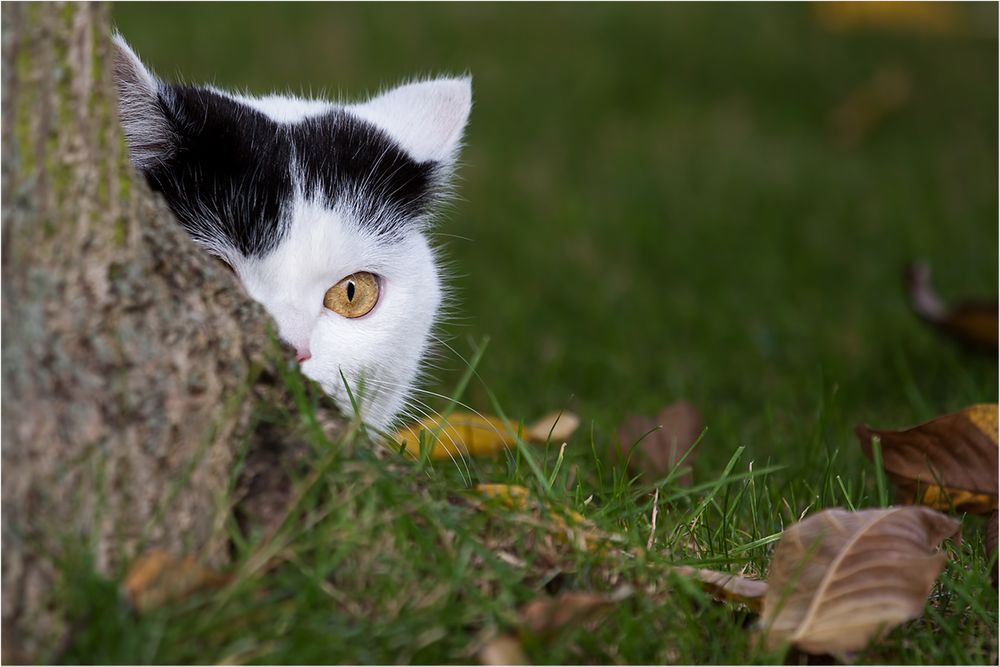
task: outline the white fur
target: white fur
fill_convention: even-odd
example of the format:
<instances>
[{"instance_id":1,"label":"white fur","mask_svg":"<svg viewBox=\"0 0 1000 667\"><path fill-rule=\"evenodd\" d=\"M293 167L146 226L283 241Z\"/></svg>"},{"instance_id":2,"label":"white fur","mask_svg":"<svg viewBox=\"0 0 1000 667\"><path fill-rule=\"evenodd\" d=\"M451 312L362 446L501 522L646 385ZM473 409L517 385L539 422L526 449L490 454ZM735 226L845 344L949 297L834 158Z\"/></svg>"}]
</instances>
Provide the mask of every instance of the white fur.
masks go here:
<instances>
[{"instance_id":1,"label":"white fur","mask_svg":"<svg viewBox=\"0 0 1000 667\"><path fill-rule=\"evenodd\" d=\"M471 78L459 78L444 78L435 80L410 83L384 93L367 102L349 107L352 112L381 128L393 137L419 162L430 160L450 162L457 152L471 109Z\"/></svg>"},{"instance_id":2,"label":"white fur","mask_svg":"<svg viewBox=\"0 0 1000 667\"><path fill-rule=\"evenodd\" d=\"M134 86L119 91L119 113L126 138L131 148L131 157L137 168L142 169L152 167L159 161L166 159L169 155L162 152L158 146L169 145L169 141L163 142L157 141L172 136L172 130L158 111L155 104L160 84L120 35L116 34L112 39L117 48L114 65L116 70L122 69L120 76L130 82L134 82Z\"/></svg>"},{"instance_id":3,"label":"white fur","mask_svg":"<svg viewBox=\"0 0 1000 667\"><path fill-rule=\"evenodd\" d=\"M387 427L403 406L417 376L441 299L440 280L431 249L422 234L415 232L393 245L374 240L353 222L350 210L329 210L301 193L296 198L289 234L278 249L261 260L240 259L234 267L250 295L263 304L278 324L280 336L301 352L310 352L312 357L301 365L304 374L319 383L347 415L353 409L344 382L345 377L357 401L365 422L381 430ZM380 276L381 288L379 300L371 312L360 318L350 319L323 308L324 292L343 278L357 271L368 271Z\"/></svg>"},{"instance_id":4,"label":"white fur","mask_svg":"<svg viewBox=\"0 0 1000 667\"><path fill-rule=\"evenodd\" d=\"M275 94L259 97L230 93L213 87L212 90L244 104L266 115L277 123L294 124L310 117L321 115L339 107L338 105L325 101L299 98Z\"/></svg>"}]
</instances>

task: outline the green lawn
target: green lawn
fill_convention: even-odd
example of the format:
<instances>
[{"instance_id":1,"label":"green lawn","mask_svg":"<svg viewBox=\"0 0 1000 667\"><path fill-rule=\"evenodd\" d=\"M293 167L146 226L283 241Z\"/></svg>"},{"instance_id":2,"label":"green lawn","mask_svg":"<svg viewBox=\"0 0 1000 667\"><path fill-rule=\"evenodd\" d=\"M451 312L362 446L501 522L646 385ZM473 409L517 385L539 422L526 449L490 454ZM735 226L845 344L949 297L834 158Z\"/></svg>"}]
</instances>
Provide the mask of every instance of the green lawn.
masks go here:
<instances>
[{"instance_id":1,"label":"green lawn","mask_svg":"<svg viewBox=\"0 0 1000 667\"><path fill-rule=\"evenodd\" d=\"M237 541L237 584L137 619L124 612L115 582L80 574L66 592L72 609L91 618L62 657L67 661L208 662L472 662L486 637L515 628L517 607L548 590L609 590L624 580L640 590L595 627L578 626L524 647L535 662L805 662L803 654L765 654L752 646L752 614L720 603L665 573L666 564L704 561L719 569L765 573L770 540L802 514L835 505L877 506L873 467L862 455L852 431L857 422L900 428L973 403L997 401L997 359L968 354L921 325L908 309L902 279L906 261L925 257L945 298L995 294L998 276L997 7L961 7L948 35L876 27L845 32L824 29L809 6L567 5L116 5L114 20L139 53L159 74L264 92L277 88L358 95L419 73L470 71L475 97L458 198L437 230L451 260L459 300L431 391L451 396L485 337L490 340L460 400L475 409L529 420L553 409L570 408L584 419L555 475L557 447L530 449L543 474L538 476L526 457L430 466L373 456L371 445L315 441L316 478L277 542ZM707 424L691 490L664 483L654 550L633 559L559 546L557 563L543 562L536 548L543 532L469 505L462 492L471 480L521 483L576 510L635 547L645 547L650 529L650 487L630 486L605 458L617 424L629 413L651 413L680 398L696 403ZM997 603L977 517L967 517L964 535L922 617L861 654L860 662L996 663ZM909 81L909 98L852 146L845 144L830 117L850 94L887 68ZM248 571L263 547L276 549L271 570ZM433 409L445 410L449 401L423 395Z\"/></svg>"}]
</instances>

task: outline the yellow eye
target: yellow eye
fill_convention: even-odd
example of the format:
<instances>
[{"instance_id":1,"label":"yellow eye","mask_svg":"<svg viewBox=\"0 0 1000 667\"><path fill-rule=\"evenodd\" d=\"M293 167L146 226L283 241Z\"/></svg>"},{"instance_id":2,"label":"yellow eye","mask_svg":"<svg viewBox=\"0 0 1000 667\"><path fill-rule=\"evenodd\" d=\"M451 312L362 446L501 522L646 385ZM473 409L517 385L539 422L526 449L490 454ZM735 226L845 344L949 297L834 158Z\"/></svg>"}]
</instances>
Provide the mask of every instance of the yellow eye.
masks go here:
<instances>
[{"instance_id":1,"label":"yellow eye","mask_svg":"<svg viewBox=\"0 0 1000 667\"><path fill-rule=\"evenodd\" d=\"M347 276L327 291L324 297L324 307L347 318L357 318L365 315L373 309L379 299L379 284L376 276L368 272L359 272Z\"/></svg>"}]
</instances>

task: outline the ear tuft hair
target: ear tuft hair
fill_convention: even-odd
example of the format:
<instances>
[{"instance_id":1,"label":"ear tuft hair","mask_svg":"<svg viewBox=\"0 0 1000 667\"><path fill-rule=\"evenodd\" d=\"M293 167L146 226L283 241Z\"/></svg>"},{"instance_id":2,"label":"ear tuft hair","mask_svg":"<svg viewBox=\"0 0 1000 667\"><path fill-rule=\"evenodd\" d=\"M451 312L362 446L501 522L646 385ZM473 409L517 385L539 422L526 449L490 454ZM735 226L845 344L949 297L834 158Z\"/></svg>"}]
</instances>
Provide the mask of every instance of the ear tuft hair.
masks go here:
<instances>
[{"instance_id":1,"label":"ear tuft hair","mask_svg":"<svg viewBox=\"0 0 1000 667\"><path fill-rule=\"evenodd\" d=\"M418 162L449 162L455 159L470 114L472 102L471 77L444 78L407 84L388 91L362 104L349 107L350 111L384 130L404 148Z\"/></svg>"},{"instance_id":2,"label":"ear tuft hair","mask_svg":"<svg viewBox=\"0 0 1000 667\"><path fill-rule=\"evenodd\" d=\"M167 116L161 94L165 90L158 80L151 74L120 34L114 34L113 39L113 73L118 93L120 118L133 163L140 170L145 171L170 157L176 144L175 132Z\"/></svg>"}]
</instances>

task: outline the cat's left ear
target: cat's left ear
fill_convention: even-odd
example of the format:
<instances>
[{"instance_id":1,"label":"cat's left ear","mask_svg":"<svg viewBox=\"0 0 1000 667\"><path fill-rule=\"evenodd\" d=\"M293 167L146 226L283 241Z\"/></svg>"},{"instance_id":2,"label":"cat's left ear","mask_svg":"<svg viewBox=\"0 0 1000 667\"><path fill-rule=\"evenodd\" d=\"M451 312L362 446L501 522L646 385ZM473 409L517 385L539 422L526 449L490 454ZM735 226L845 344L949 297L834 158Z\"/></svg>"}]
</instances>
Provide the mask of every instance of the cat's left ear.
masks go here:
<instances>
[{"instance_id":1,"label":"cat's left ear","mask_svg":"<svg viewBox=\"0 0 1000 667\"><path fill-rule=\"evenodd\" d=\"M177 141L176 129L162 98L162 84L146 67L120 34L114 34L113 39L113 74L118 93L119 116L133 163L141 171L146 171L165 161L173 154Z\"/></svg>"},{"instance_id":2,"label":"cat's left ear","mask_svg":"<svg viewBox=\"0 0 1000 667\"><path fill-rule=\"evenodd\" d=\"M457 155L472 106L471 77L456 78L444 78L407 84L384 93L362 104L350 107L353 112L384 130L394 139L417 161L451 162Z\"/></svg>"}]
</instances>

